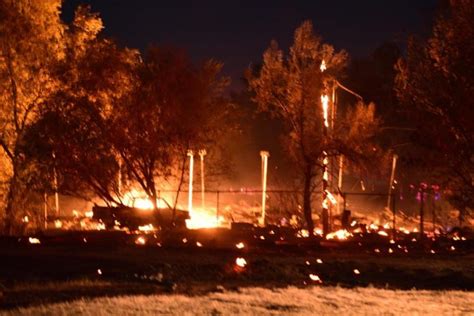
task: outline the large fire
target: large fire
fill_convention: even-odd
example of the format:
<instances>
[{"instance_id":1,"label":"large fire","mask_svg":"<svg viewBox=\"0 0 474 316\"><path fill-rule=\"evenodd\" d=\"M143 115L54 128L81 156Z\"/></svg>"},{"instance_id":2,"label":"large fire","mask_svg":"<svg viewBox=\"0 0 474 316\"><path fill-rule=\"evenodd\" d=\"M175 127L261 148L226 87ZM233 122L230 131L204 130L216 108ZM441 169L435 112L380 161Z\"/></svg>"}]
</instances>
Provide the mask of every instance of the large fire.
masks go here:
<instances>
[{"instance_id":1,"label":"large fire","mask_svg":"<svg viewBox=\"0 0 474 316\"><path fill-rule=\"evenodd\" d=\"M191 206L191 209L188 210L190 218L186 220L186 227L189 229L212 228L226 226L223 216L216 216L216 210L208 207L204 208L198 208ZM133 189L124 195L123 201L125 205L144 210L152 210L154 206L151 200L144 194L137 190ZM161 196L157 201L157 205L158 209L165 209L171 207L167 200L172 200L172 196L167 198ZM141 231L148 230L147 227L141 227ZM183 205L178 205L177 208L182 209Z\"/></svg>"},{"instance_id":2,"label":"large fire","mask_svg":"<svg viewBox=\"0 0 474 316\"><path fill-rule=\"evenodd\" d=\"M136 189L132 189L124 195L123 200L123 204L132 207L145 210L150 210L154 208L152 201L143 193ZM160 197L157 201L157 208L164 208L168 207L165 199Z\"/></svg>"},{"instance_id":3,"label":"large fire","mask_svg":"<svg viewBox=\"0 0 474 316\"><path fill-rule=\"evenodd\" d=\"M212 228L225 226L225 222L223 216L215 216L216 212L211 212L205 208L205 210L201 209L190 209L189 214L190 218L186 220L186 227L189 229Z\"/></svg>"}]
</instances>

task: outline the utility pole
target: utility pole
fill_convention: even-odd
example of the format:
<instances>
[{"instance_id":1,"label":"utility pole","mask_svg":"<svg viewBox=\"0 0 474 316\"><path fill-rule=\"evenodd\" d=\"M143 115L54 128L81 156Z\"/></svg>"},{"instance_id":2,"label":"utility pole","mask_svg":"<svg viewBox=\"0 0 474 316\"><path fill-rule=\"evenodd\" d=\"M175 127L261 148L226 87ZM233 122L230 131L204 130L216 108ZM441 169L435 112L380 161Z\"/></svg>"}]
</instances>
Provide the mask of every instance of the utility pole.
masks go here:
<instances>
[{"instance_id":1,"label":"utility pole","mask_svg":"<svg viewBox=\"0 0 474 316\"><path fill-rule=\"evenodd\" d=\"M205 208L205 187L204 168L204 157L207 153L205 149L201 149L198 153L200 157L201 185L201 206L204 211Z\"/></svg>"},{"instance_id":2,"label":"utility pole","mask_svg":"<svg viewBox=\"0 0 474 316\"><path fill-rule=\"evenodd\" d=\"M262 209L261 216L259 220L259 225L263 227L265 225L266 207L266 198L267 182L267 178L268 162L269 152L267 151L260 151L261 161L261 170L262 192Z\"/></svg>"},{"instance_id":3,"label":"utility pole","mask_svg":"<svg viewBox=\"0 0 474 316\"><path fill-rule=\"evenodd\" d=\"M322 195L322 215L323 235L326 236L329 232L329 205L328 194L329 170L328 166L329 162L327 150L323 149L323 164ZM323 129L324 143L327 143L329 126L328 115L329 97L326 93L327 89L327 81L323 84L325 85L323 93L321 96L321 102L323 113ZM326 70L326 64L324 59L321 64L320 69L322 73ZM314 232L308 232L312 235Z\"/></svg>"},{"instance_id":4,"label":"utility pole","mask_svg":"<svg viewBox=\"0 0 474 316\"><path fill-rule=\"evenodd\" d=\"M194 154L192 150L188 150L187 154L189 157L189 178L188 197L188 211L191 212L193 207L193 179L194 159Z\"/></svg>"},{"instance_id":5,"label":"utility pole","mask_svg":"<svg viewBox=\"0 0 474 316\"><path fill-rule=\"evenodd\" d=\"M359 101L363 102L363 98L358 94L340 83L338 80L334 80L332 90L332 105L331 118L332 116L331 123L331 130L334 131L335 126L335 122L337 114L337 96L336 89L340 88L352 95L356 97ZM344 160L344 156L341 154L339 157L338 182L337 192L338 196L336 210L337 213L340 214L340 208L341 198L343 199L342 203L344 204L343 211L345 211L346 199L345 201L346 195L342 193L343 178ZM334 161L331 161L332 170L334 175ZM325 70L325 64L324 67L321 67L321 71Z\"/></svg>"}]
</instances>

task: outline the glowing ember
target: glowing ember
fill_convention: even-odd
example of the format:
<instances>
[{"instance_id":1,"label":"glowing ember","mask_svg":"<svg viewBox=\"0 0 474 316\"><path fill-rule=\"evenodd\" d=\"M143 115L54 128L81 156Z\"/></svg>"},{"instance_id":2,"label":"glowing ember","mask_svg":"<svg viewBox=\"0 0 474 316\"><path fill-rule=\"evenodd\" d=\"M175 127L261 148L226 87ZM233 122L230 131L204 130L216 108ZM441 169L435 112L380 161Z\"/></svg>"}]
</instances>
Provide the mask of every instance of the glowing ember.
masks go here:
<instances>
[{"instance_id":1,"label":"glowing ember","mask_svg":"<svg viewBox=\"0 0 474 316\"><path fill-rule=\"evenodd\" d=\"M246 245L242 242L237 243L235 246L237 249L243 249L245 246Z\"/></svg>"},{"instance_id":2,"label":"glowing ember","mask_svg":"<svg viewBox=\"0 0 474 316\"><path fill-rule=\"evenodd\" d=\"M98 275L102 275L102 273L101 269L97 269L97 273Z\"/></svg>"},{"instance_id":3,"label":"glowing ember","mask_svg":"<svg viewBox=\"0 0 474 316\"><path fill-rule=\"evenodd\" d=\"M140 245L145 245L146 243L146 239L142 236L140 236L136 238L135 243L135 244Z\"/></svg>"},{"instance_id":4,"label":"glowing ember","mask_svg":"<svg viewBox=\"0 0 474 316\"><path fill-rule=\"evenodd\" d=\"M352 227L354 227L357 223L357 221L355 220L353 220L350 225Z\"/></svg>"},{"instance_id":5,"label":"glowing ember","mask_svg":"<svg viewBox=\"0 0 474 316\"><path fill-rule=\"evenodd\" d=\"M323 233L322 229L319 228L315 228L314 230L314 234L317 235L322 236L323 234Z\"/></svg>"},{"instance_id":6,"label":"glowing ember","mask_svg":"<svg viewBox=\"0 0 474 316\"><path fill-rule=\"evenodd\" d=\"M322 283L322 281L318 275L314 274L309 274L309 278L313 281L315 282Z\"/></svg>"},{"instance_id":7,"label":"glowing ember","mask_svg":"<svg viewBox=\"0 0 474 316\"><path fill-rule=\"evenodd\" d=\"M374 249L375 254L376 253L380 253L380 251L377 247L376 249Z\"/></svg>"},{"instance_id":8,"label":"glowing ember","mask_svg":"<svg viewBox=\"0 0 474 316\"><path fill-rule=\"evenodd\" d=\"M352 236L352 234L346 230L344 229L334 232L330 233L326 236L326 239L330 240L331 239L345 240Z\"/></svg>"},{"instance_id":9,"label":"glowing ember","mask_svg":"<svg viewBox=\"0 0 474 316\"><path fill-rule=\"evenodd\" d=\"M352 231L355 233L362 233L362 229L361 228L357 228Z\"/></svg>"},{"instance_id":10,"label":"glowing ember","mask_svg":"<svg viewBox=\"0 0 474 316\"><path fill-rule=\"evenodd\" d=\"M309 261L305 261L305 264L309 266L310 264L310 262Z\"/></svg>"},{"instance_id":11,"label":"glowing ember","mask_svg":"<svg viewBox=\"0 0 474 316\"><path fill-rule=\"evenodd\" d=\"M37 238L29 237L28 240L30 244L41 244L40 240Z\"/></svg>"},{"instance_id":12,"label":"glowing ember","mask_svg":"<svg viewBox=\"0 0 474 316\"><path fill-rule=\"evenodd\" d=\"M198 247L202 247L203 246L201 242L200 244L199 240L197 243L196 241L196 246Z\"/></svg>"},{"instance_id":13,"label":"glowing ember","mask_svg":"<svg viewBox=\"0 0 474 316\"><path fill-rule=\"evenodd\" d=\"M183 243L187 243L187 238L183 238L182 241Z\"/></svg>"},{"instance_id":14,"label":"glowing ember","mask_svg":"<svg viewBox=\"0 0 474 316\"><path fill-rule=\"evenodd\" d=\"M405 234L410 234L410 231L407 229L403 227L399 227L401 228L399 230L403 232Z\"/></svg>"},{"instance_id":15,"label":"glowing ember","mask_svg":"<svg viewBox=\"0 0 474 316\"><path fill-rule=\"evenodd\" d=\"M24 216L22 219L23 224L24 223L28 223L29 221L29 220L28 216Z\"/></svg>"},{"instance_id":16,"label":"glowing ember","mask_svg":"<svg viewBox=\"0 0 474 316\"><path fill-rule=\"evenodd\" d=\"M300 238L308 238L309 236L309 234L308 230L304 229L302 229L297 232L297 237Z\"/></svg>"},{"instance_id":17,"label":"glowing ember","mask_svg":"<svg viewBox=\"0 0 474 316\"><path fill-rule=\"evenodd\" d=\"M374 230L378 230L379 228L379 226L373 223L372 222L369 226L369 229Z\"/></svg>"},{"instance_id":18,"label":"glowing ember","mask_svg":"<svg viewBox=\"0 0 474 316\"><path fill-rule=\"evenodd\" d=\"M318 264L322 264L324 262L322 260L318 258L316 261Z\"/></svg>"},{"instance_id":19,"label":"glowing ember","mask_svg":"<svg viewBox=\"0 0 474 316\"><path fill-rule=\"evenodd\" d=\"M395 244L395 240L391 239L390 242L390 244Z\"/></svg>"},{"instance_id":20,"label":"glowing ember","mask_svg":"<svg viewBox=\"0 0 474 316\"><path fill-rule=\"evenodd\" d=\"M62 228L62 222L59 220L55 220L54 223L56 228Z\"/></svg>"},{"instance_id":21,"label":"glowing ember","mask_svg":"<svg viewBox=\"0 0 474 316\"><path fill-rule=\"evenodd\" d=\"M382 230L381 230L377 232L379 233L378 234L382 236L388 237L388 233Z\"/></svg>"},{"instance_id":22,"label":"glowing ember","mask_svg":"<svg viewBox=\"0 0 474 316\"><path fill-rule=\"evenodd\" d=\"M453 247L452 245L450 248L451 251L454 251L455 249L454 245Z\"/></svg>"},{"instance_id":23,"label":"glowing ember","mask_svg":"<svg viewBox=\"0 0 474 316\"><path fill-rule=\"evenodd\" d=\"M238 266L242 268L243 268L247 265L247 261L243 258L242 257L238 257L237 259L236 257L235 264Z\"/></svg>"},{"instance_id":24,"label":"glowing ember","mask_svg":"<svg viewBox=\"0 0 474 316\"><path fill-rule=\"evenodd\" d=\"M262 234L259 238L262 240L265 240L265 238Z\"/></svg>"},{"instance_id":25,"label":"glowing ember","mask_svg":"<svg viewBox=\"0 0 474 316\"><path fill-rule=\"evenodd\" d=\"M327 69L326 63L325 60L322 60L320 67L320 71L323 72Z\"/></svg>"},{"instance_id":26,"label":"glowing ember","mask_svg":"<svg viewBox=\"0 0 474 316\"><path fill-rule=\"evenodd\" d=\"M353 270L354 274L359 275L360 275L360 271L357 269L355 269Z\"/></svg>"},{"instance_id":27,"label":"glowing ember","mask_svg":"<svg viewBox=\"0 0 474 316\"><path fill-rule=\"evenodd\" d=\"M139 225L138 230L144 232L148 232L155 231L156 229L151 223L150 224L142 226L140 226Z\"/></svg>"},{"instance_id":28,"label":"glowing ember","mask_svg":"<svg viewBox=\"0 0 474 316\"><path fill-rule=\"evenodd\" d=\"M433 254L435 254L435 251L433 250L429 251Z\"/></svg>"},{"instance_id":29,"label":"glowing ember","mask_svg":"<svg viewBox=\"0 0 474 316\"><path fill-rule=\"evenodd\" d=\"M388 250L389 253L393 253L393 251L390 247Z\"/></svg>"}]
</instances>

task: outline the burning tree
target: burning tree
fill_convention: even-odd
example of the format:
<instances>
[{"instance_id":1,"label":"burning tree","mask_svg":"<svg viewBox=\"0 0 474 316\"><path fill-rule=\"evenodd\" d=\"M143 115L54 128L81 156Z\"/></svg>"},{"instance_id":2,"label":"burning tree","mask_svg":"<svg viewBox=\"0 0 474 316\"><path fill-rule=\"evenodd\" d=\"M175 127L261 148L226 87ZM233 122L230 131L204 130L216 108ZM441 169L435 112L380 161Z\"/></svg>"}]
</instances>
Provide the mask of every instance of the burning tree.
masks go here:
<instances>
[{"instance_id":1,"label":"burning tree","mask_svg":"<svg viewBox=\"0 0 474 316\"><path fill-rule=\"evenodd\" d=\"M58 89L59 83L52 74L52 66L59 60L64 57L64 49L62 38L64 27L60 20L60 9L61 1L57 0L33 1L8 0L0 2L0 145L2 149L0 154L4 160L1 171L5 181L5 233L13 233L16 220L18 216L17 212L28 198L25 182L29 174L30 165L21 149L26 130L37 120L39 111L50 94Z\"/></svg>"},{"instance_id":2,"label":"burning tree","mask_svg":"<svg viewBox=\"0 0 474 316\"><path fill-rule=\"evenodd\" d=\"M378 121L375 117L373 105L366 106L361 103L343 113L329 119L327 109L330 88L337 83L336 78L340 77L346 64L347 55L344 51L336 52L331 45L324 44L319 36L315 35L310 21L305 21L295 32L293 44L286 58L274 40L263 56L263 64L260 70L254 72L248 71L247 76L250 88L255 94L254 99L260 111L267 111L279 118L285 123L288 133L282 139L288 155L295 164L301 176L303 191L303 209L308 228L312 234L314 227L312 216L311 196L317 185L317 175L324 172L326 159L342 154L354 162L362 162L366 156L373 137L378 127ZM331 133L327 134L325 130L331 124Z\"/></svg>"},{"instance_id":3,"label":"burning tree","mask_svg":"<svg viewBox=\"0 0 474 316\"><path fill-rule=\"evenodd\" d=\"M472 121L474 117L472 102L474 95L474 31L472 27L474 16L474 8L471 1L458 0L448 2L435 21L431 36L425 40L411 38L408 44L407 58L400 60L397 66L398 74L396 84L396 91L400 100L410 111L417 123L418 130L414 138L419 149L424 153L415 158L424 166L428 165L432 167L426 176L437 183L442 183L450 190L451 202L461 210L474 207L474 131Z\"/></svg>"},{"instance_id":4,"label":"burning tree","mask_svg":"<svg viewBox=\"0 0 474 316\"><path fill-rule=\"evenodd\" d=\"M98 38L98 35L102 28L102 22L98 15L90 12L89 7L81 6L76 10L73 22L63 34L65 46L64 58L55 65L53 73L62 83L60 89L51 94L47 100L47 106L42 109L39 120L28 130L26 152L41 170L35 178L44 191L58 190L62 193L87 199L97 197L108 203L121 203L118 185L118 164L117 155L110 143L109 134L110 117L114 110L115 103L131 89L131 71L138 60L138 52L131 50L118 48L111 40ZM57 174L58 188L53 188L53 173Z\"/></svg>"},{"instance_id":5,"label":"burning tree","mask_svg":"<svg viewBox=\"0 0 474 316\"><path fill-rule=\"evenodd\" d=\"M227 83L227 79L218 77L222 64L209 60L196 67L183 51L171 48L151 47L143 60L134 70L135 85L132 90L118 105L111 122L113 136L111 140L126 168L129 178L140 186L156 209L159 185L157 181L169 178L176 169L184 170L188 149L201 148L212 145L218 137L218 133L226 128L227 102L223 96L223 90Z\"/></svg>"},{"instance_id":6,"label":"burning tree","mask_svg":"<svg viewBox=\"0 0 474 316\"><path fill-rule=\"evenodd\" d=\"M98 15L90 12L89 8L80 6L71 25L66 28L62 35L64 49L62 59L55 64L51 71L53 77L62 83L61 87L50 94L44 102L48 104L38 112L39 117L28 129L25 140L25 154L40 167L35 177L39 189L47 192L56 189L62 193L88 199L99 198L108 205L126 205L130 203L129 190L143 192L153 207L157 208L159 190L163 181L181 170L180 179L184 176L187 150L191 148L208 148L213 158L216 150L209 148L217 143L223 131L227 129L229 105L222 92L229 80L218 76L222 65L212 60L206 61L200 65L194 65L184 51L171 48L150 47L143 59L137 51L118 47L110 39L98 37L103 25ZM58 188L51 188L53 170L58 174Z\"/></svg>"}]
</instances>

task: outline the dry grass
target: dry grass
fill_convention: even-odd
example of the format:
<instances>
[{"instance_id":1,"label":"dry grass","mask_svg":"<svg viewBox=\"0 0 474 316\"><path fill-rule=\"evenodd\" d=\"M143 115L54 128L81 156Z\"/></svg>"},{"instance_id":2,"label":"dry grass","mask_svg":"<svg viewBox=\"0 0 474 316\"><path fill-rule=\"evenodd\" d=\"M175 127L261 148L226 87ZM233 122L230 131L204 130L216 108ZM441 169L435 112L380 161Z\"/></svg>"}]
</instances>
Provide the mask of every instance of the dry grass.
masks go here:
<instances>
[{"instance_id":1,"label":"dry grass","mask_svg":"<svg viewBox=\"0 0 474 316\"><path fill-rule=\"evenodd\" d=\"M213 293L201 296L192 297L181 295L126 296L111 298L81 299L76 301L45 305L0 312L0 315L139 315L172 314L187 315L274 315L278 314L295 315L332 315L336 314L349 315L474 315L474 292L450 291L398 291L370 288L363 288L347 289L336 287L309 287L304 289L292 287L281 289L247 288L235 292Z\"/></svg>"}]
</instances>

